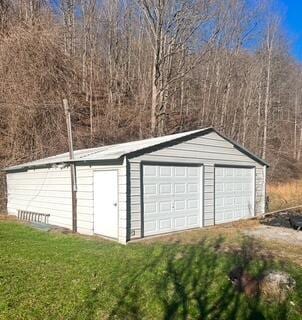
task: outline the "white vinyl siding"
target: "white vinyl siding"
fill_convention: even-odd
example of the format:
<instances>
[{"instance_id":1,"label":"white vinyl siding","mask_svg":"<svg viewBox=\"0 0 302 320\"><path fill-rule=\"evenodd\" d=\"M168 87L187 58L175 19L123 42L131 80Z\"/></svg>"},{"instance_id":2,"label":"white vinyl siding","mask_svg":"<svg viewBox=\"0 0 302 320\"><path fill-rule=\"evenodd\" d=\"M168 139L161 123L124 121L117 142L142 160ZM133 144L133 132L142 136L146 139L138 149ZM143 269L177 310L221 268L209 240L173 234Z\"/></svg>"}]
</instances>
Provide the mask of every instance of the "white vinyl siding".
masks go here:
<instances>
[{"instance_id":1,"label":"white vinyl siding","mask_svg":"<svg viewBox=\"0 0 302 320\"><path fill-rule=\"evenodd\" d=\"M8 201L7 206L7 210L9 214L17 215L17 210L25 210L40 213L50 214L49 223L55 225L72 229L72 214L70 178L70 167L61 168L56 167L51 168L31 169L27 171L7 173L7 188L8 192L7 197ZM126 163L122 165L116 166L86 166L76 165L77 185L78 189L77 194L77 225L79 233L91 235L93 232L93 213L94 209L93 198L93 171L98 170L112 168L118 170L118 181L119 197L118 201L119 211L119 241L125 243L126 239Z\"/></svg>"},{"instance_id":2,"label":"white vinyl siding","mask_svg":"<svg viewBox=\"0 0 302 320\"><path fill-rule=\"evenodd\" d=\"M261 214L265 213L265 206L266 186L266 166L258 166L256 167L255 186L255 208L256 214Z\"/></svg>"},{"instance_id":3,"label":"white vinyl siding","mask_svg":"<svg viewBox=\"0 0 302 320\"><path fill-rule=\"evenodd\" d=\"M214 165L222 165L251 166L256 168L256 186L258 186L256 190L256 212L261 214L264 210L264 166L243 153L236 148L229 142L214 132L212 132L200 137L196 137L183 142L176 143L152 152L140 155L129 159L130 174L129 181L129 190L130 194L129 199L129 204L130 212L128 213L130 233L132 239L142 237L141 196L141 192L140 188L141 180L141 161L154 162L199 164L204 166L204 190L203 195L204 199L203 203L203 226L209 226L214 224L214 184L215 178L214 169Z\"/></svg>"},{"instance_id":4,"label":"white vinyl siding","mask_svg":"<svg viewBox=\"0 0 302 320\"><path fill-rule=\"evenodd\" d=\"M203 204L204 203L203 213L204 211L203 218L203 226L210 226L214 224L214 201L213 203L214 195L214 167L211 163L211 165L204 164L204 196Z\"/></svg>"},{"instance_id":5,"label":"white vinyl siding","mask_svg":"<svg viewBox=\"0 0 302 320\"><path fill-rule=\"evenodd\" d=\"M8 201L7 205L8 213L11 214L17 215L18 210L22 210L31 211L39 213L50 214L49 223L67 228L71 228L71 200L70 177L70 168L42 168L44 169L31 170L7 174L7 193Z\"/></svg>"}]
</instances>

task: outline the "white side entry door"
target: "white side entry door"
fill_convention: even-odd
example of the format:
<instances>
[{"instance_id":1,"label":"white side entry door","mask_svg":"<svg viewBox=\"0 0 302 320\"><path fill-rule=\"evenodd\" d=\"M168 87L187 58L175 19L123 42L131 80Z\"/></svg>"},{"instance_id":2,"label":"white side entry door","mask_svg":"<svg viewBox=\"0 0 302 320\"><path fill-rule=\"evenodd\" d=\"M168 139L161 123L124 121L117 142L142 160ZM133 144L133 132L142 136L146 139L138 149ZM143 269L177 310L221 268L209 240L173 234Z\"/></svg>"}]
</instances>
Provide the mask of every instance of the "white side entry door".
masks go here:
<instances>
[{"instance_id":1,"label":"white side entry door","mask_svg":"<svg viewBox=\"0 0 302 320\"><path fill-rule=\"evenodd\" d=\"M95 171L94 174L94 233L102 235L113 238L118 238L118 178L116 170L106 171Z\"/></svg>"}]
</instances>

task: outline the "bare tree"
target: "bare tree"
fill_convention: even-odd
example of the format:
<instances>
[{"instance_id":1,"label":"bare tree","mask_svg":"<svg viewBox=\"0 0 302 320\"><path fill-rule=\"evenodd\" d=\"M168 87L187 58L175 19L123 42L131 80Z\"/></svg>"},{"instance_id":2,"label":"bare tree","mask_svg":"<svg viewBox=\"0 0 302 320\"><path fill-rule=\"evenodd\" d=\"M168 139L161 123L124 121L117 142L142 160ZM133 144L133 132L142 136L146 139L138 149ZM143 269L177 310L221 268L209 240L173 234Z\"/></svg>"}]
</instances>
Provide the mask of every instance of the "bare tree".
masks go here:
<instances>
[{"instance_id":1,"label":"bare tree","mask_svg":"<svg viewBox=\"0 0 302 320\"><path fill-rule=\"evenodd\" d=\"M167 102L167 92L173 83L183 78L190 68L197 62L190 59L190 42L194 34L198 29L202 23L208 19L208 14L207 2L199 1L176 1L158 0L154 1L148 0L139 0L138 3L144 14L147 24L153 53L152 70L151 116L151 135L163 134L164 132ZM186 63L187 58L190 62Z\"/></svg>"},{"instance_id":2,"label":"bare tree","mask_svg":"<svg viewBox=\"0 0 302 320\"><path fill-rule=\"evenodd\" d=\"M266 83L264 107L264 116L263 137L263 141L262 158L266 160L267 147L268 125L268 119L270 103L271 85L271 76L272 66L273 52L275 47L276 35L280 23L278 17L273 17L268 21L266 33L265 44L265 57L266 79Z\"/></svg>"}]
</instances>

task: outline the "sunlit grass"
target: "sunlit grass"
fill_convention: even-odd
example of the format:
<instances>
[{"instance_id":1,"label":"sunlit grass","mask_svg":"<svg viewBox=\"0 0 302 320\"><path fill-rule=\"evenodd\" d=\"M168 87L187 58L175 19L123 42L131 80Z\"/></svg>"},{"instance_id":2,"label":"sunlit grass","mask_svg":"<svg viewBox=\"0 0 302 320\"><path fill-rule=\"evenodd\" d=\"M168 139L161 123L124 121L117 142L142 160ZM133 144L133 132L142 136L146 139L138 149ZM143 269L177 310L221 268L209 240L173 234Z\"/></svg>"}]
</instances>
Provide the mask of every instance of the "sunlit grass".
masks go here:
<instances>
[{"instance_id":1,"label":"sunlit grass","mask_svg":"<svg viewBox=\"0 0 302 320\"><path fill-rule=\"evenodd\" d=\"M25 225L1 221L0 229L0 319L88 319L238 319L290 319L295 320L301 319L302 291L302 269L289 260L285 262L259 256L262 244L250 238L238 238L236 250L221 250L228 240L221 235L196 239L195 244L159 243L142 243L123 246L113 242L71 235L53 234L34 230ZM254 275L258 276L269 270L278 269L289 272L297 282L297 288L285 303L264 300L260 297L250 298L237 292L233 287L227 276L230 269L239 264Z\"/></svg>"},{"instance_id":2,"label":"sunlit grass","mask_svg":"<svg viewBox=\"0 0 302 320\"><path fill-rule=\"evenodd\" d=\"M281 209L293 206L302 205L302 180L297 180L285 183L275 183L269 184L267 189L270 201L269 206L269 211Z\"/></svg>"}]
</instances>

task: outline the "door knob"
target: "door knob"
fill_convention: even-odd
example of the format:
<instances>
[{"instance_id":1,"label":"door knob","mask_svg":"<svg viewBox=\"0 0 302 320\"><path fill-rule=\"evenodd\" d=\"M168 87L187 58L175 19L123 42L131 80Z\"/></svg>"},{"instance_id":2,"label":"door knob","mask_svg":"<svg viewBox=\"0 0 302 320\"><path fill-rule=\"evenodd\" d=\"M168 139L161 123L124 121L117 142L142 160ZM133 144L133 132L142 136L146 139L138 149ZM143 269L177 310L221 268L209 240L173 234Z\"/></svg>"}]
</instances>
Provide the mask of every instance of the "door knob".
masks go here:
<instances>
[{"instance_id":1,"label":"door knob","mask_svg":"<svg viewBox=\"0 0 302 320\"><path fill-rule=\"evenodd\" d=\"M116 208L117 204L116 202L112 204L114 205L112 206L115 206Z\"/></svg>"}]
</instances>

